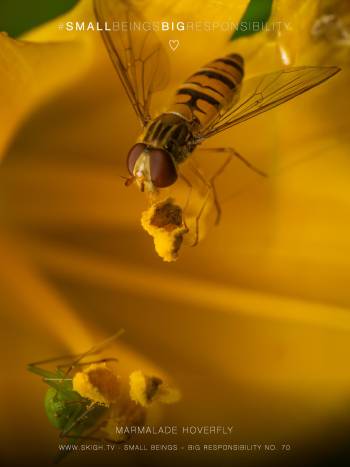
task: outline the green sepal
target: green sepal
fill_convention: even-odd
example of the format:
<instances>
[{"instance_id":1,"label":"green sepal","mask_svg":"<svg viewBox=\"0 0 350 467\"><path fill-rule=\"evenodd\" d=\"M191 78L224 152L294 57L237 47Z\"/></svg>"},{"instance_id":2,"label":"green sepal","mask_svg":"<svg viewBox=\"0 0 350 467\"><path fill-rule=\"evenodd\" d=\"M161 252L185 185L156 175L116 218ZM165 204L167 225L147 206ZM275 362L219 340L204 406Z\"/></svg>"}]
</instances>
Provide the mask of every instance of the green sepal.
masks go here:
<instances>
[{"instance_id":1,"label":"green sepal","mask_svg":"<svg viewBox=\"0 0 350 467\"><path fill-rule=\"evenodd\" d=\"M17 37L26 32L42 24L47 22L68 11L78 3L78 0L0 0L0 31L4 31L13 37Z\"/></svg>"},{"instance_id":2,"label":"green sepal","mask_svg":"<svg viewBox=\"0 0 350 467\"><path fill-rule=\"evenodd\" d=\"M241 37L246 37L257 33L261 31L264 27L271 16L273 0L250 0L250 1L241 19L236 31L235 30L231 37L231 41L239 39Z\"/></svg>"}]
</instances>

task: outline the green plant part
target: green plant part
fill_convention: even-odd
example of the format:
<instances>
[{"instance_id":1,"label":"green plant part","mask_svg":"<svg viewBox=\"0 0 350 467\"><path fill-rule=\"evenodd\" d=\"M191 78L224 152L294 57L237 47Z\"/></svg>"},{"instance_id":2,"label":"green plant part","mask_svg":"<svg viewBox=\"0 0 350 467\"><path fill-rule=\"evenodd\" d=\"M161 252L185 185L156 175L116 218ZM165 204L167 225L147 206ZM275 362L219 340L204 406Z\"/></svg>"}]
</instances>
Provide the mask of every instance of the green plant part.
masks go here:
<instances>
[{"instance_id":1,"label":"green plant part","mask_svg":"<svg viewBox=\"0 0 350 467\"><path fill-rule=\"evenodd\" d=\"M75 6L78 2L78 0L30 0L2 0L0 3L0 31L6 31L11 37L17 37L24 33L65 13Z\"/></svg>"},{"instance_id":2,"label":"green plant part","mask_svg":"<svg viewBox=\"0 0 350 467\"><path fill-rule=\"evenodd\" d=\"M252 35L257 33L262 30L270 18L272 10L272 6L273 0L251 0L248 5L243 15L237 28L231 37L231 41L239 39L240 37L244 37Z\"/></svg>"},{"instance_id":3,"label":"green plant part","mask_svg":"<svg viewBox=\"0 0 350 467\"><path fill-rule=\"evenodd\" d=\"M108 407L98 403L88 398L83 396L73 389L73 379L76 374L82 372L84 367L88 367L101 362L104 363L117 360L114 358L107 358L94 361L82 361L87 357L100 352L108 344L120 335L124 331L121 331L99 345L80 355L72 355L33 363L28 365L28 370L33 373L41 377L44 382L49 386L45 396L44 403L46 414L51 424L60 431L60 437L66 440L67 444L75 444L81 439L96 439L107 440L107 437L101 437L99 431L108 417ZM57 462L67 455L69 451L59 452L55 460ZM45 365L56 365L56 369L52 371L45 369ZM109 442L115 442L115 440L108 439Z\"/></svg>"},{"instance_id":4,"label":"green plant part","mask_svg":"<svg viewBox=\"0 0 350 467\"><path fill-rule=\"evenodd\" d=\"M93 428L106 410L106 408L101 406L96 406L92 408L89 400L83 398L73 391L68 395L51 387L46 391L45 402L45 408L47 417L53 426L61 431L63 435L65 434L80 435L89 428Z\"/></svg>"}]
</instances>

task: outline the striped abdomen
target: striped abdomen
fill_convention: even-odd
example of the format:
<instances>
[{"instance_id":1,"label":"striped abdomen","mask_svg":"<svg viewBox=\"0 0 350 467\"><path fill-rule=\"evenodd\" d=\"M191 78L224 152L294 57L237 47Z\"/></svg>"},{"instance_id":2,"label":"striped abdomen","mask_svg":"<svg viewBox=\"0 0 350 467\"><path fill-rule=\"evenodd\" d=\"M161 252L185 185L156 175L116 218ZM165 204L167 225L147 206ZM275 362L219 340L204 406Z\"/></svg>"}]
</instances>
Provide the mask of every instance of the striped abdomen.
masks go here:
<instances>
[{"instance_id":1,"label":"striped abdomen","mask_svg":"<svg viewBox=\"0 0 350 467\"><path fill-rule=\"evenodd\" d=\"M240 86L244 73L244 65L243 58L237 54L230 54L224 57L214 60L199 70L187 79L185 83L177 90L174 102L168 111L177 113L181 115L188 121L195 122L202 127L206 126L221 112L233 103L238 98Z\"/></svg>"}]
</instances>

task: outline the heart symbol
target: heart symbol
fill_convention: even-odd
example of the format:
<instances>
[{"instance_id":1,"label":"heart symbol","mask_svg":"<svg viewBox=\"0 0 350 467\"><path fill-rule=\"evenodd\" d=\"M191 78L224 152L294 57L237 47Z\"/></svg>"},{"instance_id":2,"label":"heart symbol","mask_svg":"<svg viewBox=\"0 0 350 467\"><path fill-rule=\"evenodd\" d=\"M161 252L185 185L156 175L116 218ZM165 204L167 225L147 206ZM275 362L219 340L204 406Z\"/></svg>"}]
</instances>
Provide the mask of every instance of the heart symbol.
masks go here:
<instances>
[{"instance_id":1,"label":"heart symbol","mask_svg":"<svg viewBox=\"0 0 350 467\"><path fill-rule=\"evenodd\" d=\"M173 51L174 51L178 48L179 44L179 40L169 40L169 45L172 50Z\"/></svg>"}]
</instances>

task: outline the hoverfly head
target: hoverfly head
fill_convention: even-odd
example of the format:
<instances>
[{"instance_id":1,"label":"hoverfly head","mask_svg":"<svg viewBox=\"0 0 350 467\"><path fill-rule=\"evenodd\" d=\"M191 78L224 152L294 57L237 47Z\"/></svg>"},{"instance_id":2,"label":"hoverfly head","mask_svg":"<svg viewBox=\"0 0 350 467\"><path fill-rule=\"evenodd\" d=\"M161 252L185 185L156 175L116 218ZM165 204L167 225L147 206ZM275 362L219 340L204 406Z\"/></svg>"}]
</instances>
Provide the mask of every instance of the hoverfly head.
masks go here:
<instances>
[{"instance_id":1,"label":"hoverfly head","mask_svg":"<svg viewBox=\"0 0 350 467\"><path fill-rule=\"evenodd\" d=\"M157 189L167 187L175 183L177 177L177 173L175 165L171 156L168 152L163 149L149 147L143 143L136 143L129 152L127 159L127 164L128 170L131 176L126 183L127 187L135 180L141 191L152 192L157 191Z\"/></svg>"}]
</instances>

